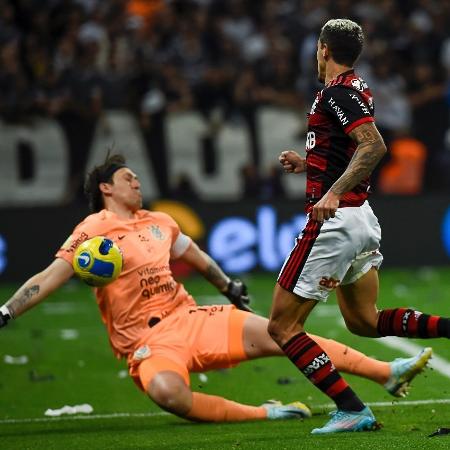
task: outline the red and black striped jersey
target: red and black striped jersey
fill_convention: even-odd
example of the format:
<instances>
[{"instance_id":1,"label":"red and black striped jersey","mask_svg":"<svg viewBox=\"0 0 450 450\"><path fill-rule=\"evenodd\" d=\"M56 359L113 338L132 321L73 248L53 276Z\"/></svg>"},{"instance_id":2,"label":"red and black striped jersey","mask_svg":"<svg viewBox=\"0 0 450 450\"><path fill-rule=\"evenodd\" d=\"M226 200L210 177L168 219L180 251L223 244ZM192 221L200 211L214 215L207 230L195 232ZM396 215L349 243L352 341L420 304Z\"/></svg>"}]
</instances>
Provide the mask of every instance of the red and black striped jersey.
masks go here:
<instances>
[{"instance_id":1,"label":"red and black striped jersey","mask_svg":"<svg viewBox=\"0 0 450 450\"><path fill-rule=\"evenodd\" d=\"M325 88L318 92L308 117L308 129L306 143L307 178L306 195L306 209L308 213L312 207L330 188L334 183L345 171L357 147L355 141L348 135L354 128L366 122L374 122L374 107L372 95L365 81L356 75L353 70L349 70L328 83ZM354 187L351 192L346 193L340 201L340 207L361 206L367 198L369 193L370 182L368 177Z\"/></svg>"}]
</instances>

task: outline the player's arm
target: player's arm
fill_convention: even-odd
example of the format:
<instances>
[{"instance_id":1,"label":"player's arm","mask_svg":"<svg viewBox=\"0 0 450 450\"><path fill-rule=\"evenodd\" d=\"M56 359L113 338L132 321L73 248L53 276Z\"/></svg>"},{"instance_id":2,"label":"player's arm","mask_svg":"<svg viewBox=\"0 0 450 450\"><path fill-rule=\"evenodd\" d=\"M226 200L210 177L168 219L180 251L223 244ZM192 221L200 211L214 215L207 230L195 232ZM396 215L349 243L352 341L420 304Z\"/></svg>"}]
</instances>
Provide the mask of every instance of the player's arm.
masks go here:
<instances>
[{"instance_id":1,"label":"player's arm","mask_svg":"<svg viewBox=\"0 0 450 450\"><path fill-rule=\"evenodd\" d=\"M312 213L312 219L319 221L326 220L334 216L339 204L340 200L344 194L350 191L363 180L368 177L387 151L383 139L373 122L366 122L354 128L348 135L357 143L357 148L347 168L338 180L334 183L330 189L313 208Z\"/></svg>"},{"instance_id":2,"label":"player's arm","mask_svg":"<svg viewBox=\"0 0 450 450\"><path fill-rule=\"evenodd\" d=\"M249 299L246 285L239 280L231 280L223 271L219 266L208 254L201 250L195 242L191 241L189 247L178 257L182 260L194 268L200 273L236 306L237 308L248 311L253 311L248 307Z\"/></svg>"},{"instance_id":3,"label":"player's arm","mask_svg":"<svg viewBox=\"0 0 450 450\"><path fill-rule=\"evenodd\" d=\"M5 326L9 319L16 318L43 300L50 294L66 282L73 274L72 266L66 261L60 258L56 258L46 269L33 276L20 287L16 292L0 309L0 327Z\"/></svg>"}]
</instances>

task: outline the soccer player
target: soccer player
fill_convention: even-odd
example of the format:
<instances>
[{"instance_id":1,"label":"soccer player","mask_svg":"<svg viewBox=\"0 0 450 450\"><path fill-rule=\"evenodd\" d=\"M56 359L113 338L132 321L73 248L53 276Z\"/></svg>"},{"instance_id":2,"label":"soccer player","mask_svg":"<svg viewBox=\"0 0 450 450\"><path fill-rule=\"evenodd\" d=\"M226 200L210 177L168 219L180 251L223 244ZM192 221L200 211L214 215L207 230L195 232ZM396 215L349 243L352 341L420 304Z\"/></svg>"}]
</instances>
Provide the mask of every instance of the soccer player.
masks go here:
<instances>
[{"instance_id":1,"label":"soccer player","mask_svg":"<svg viewBox=\"0 0 450 450\"><path fill-rule=\"evenodd\" d=\"M15 318L43 300L73 275L72 261L75 250L80 243L95 235L103 235L113 240L123 252L124 266L119 278L105 287L95 289L96 298L115 356L127 359L130 374L140 389L147 393L160 407L177 415L191 420L216 422L310 417L310 410L299 401L289 405L269 404L262 406L244 405L216 396L191 391L189 384L189 373L233 366L242 361L266 356L285 355L267 332L268 320L250 312L246 287L241 283L226 276L216 263L182 232L172 218L163 213L143 210L139 179L119 154L107 158L105 163L94 168L87 178L86 189L94 213L79 224L57 253L54 261L43 271L30 278L0 309L0 326L6 325L9 318ZM431 348L412 358L396 360L390 364L372 359L353 349L337 342L313 336L329 352L338 369L363 376L382 384L394 395L402 395L409 382L425 365L431 354ZM169 265L170 260L179 258L190 264L230 300L233 305L198 306L182 285L174 280Z\"/></svg>"},{"instance_id":2,"label":"soccer player","mask_svg":"<svg viewBox=\"0 0 450 450\"><path fill-rule=\"evenodd\" d=\"M305 334L304 324L309 314L318 302L326 301L330 291L336 290L339 306L348 329L355 334L369 337L394 336L427 338L436 337L450 337L450 320L405 308L378 310L376 304L378 293L378 272L382 259L379 247L381 232L377 219L367 201L369 189L369 175L387 150L374 122L374 102L367 84L354 72L353 67L363 47L363 33L361 27L351 20L335 19L327 22L321 30L317 46L318 79L326 85L317 95L309 113L305 160L294 151L285 151L278 157L286 172L300 173L306 171L307 184L306 188L308 221L281 270L275 287L269 327L270 334L298 369L315 385L336 403L337 409L324 427L312 430L314 434L372 429L376 423L373 415L339 374L326 351L313 337Z\"/></svg>"}]
</instances>

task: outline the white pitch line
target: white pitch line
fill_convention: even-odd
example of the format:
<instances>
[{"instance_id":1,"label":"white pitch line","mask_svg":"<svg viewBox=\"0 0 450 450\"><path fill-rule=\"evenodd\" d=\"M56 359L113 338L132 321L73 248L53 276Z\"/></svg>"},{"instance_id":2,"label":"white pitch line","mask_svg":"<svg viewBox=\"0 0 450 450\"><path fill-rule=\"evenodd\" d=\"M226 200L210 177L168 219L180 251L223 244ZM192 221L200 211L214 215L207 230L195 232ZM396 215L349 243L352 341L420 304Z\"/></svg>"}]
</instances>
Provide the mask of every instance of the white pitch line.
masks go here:
<instances>
[{"instance_id":1,"label":"white pitch line","mask_svg":"<svg viewBox=\"0 0 450 450\"><path fill-rule=\"evenodd\" d=\"M129 417L133 418L158 416L171 415L166 412L150 412L148 413L118 413L104 414L82 415L69 416L57 417L31 418L17 419L6 419L0 420L0 424L12 424L44 422L48 422L68 420L88 420L103 419L120 418Z\"/></svg>"},{"instance_id":2,"label":"white pitch line","mask_svg":"<svg viewBox=\"0 0 450 450\"><path fill-rule=\"evenodd\" d=\"M393 337L384 337L382 338L378 338L376 341L384 345L394 349L401 350L410 355L413 356L421 351L422 347L403 338ZM450 378L450 363L443 358L433 354L432 358L427 365L432 368L439 373L445 377ZM432 343L430 341L430 346Z\"/></svg>"},{"instance_id":3,"label":"white pitch line","mask_svg":"<svg viewBox=\"0 0 450 450\"><path fill-rule=\"evenodd\" d=\"M34 418L12 419L6 419L0 420L0 425L5 424L38 423L43 422L68 421L87 420L123 418L137 418L171 415L166 412L150 412L148 413L118 413L104 414L84 415L68 416L48 418ZM434 399L410 401L401 401L395 400L387 402L371 402L365 403L369 406L378 407L394 407L442 404L450 404L450 398L446 399ZM311 407L313 410L322 409L335 409L336 405L332 402L327 404L315 405Z\"/></svg>"}]
</instances>

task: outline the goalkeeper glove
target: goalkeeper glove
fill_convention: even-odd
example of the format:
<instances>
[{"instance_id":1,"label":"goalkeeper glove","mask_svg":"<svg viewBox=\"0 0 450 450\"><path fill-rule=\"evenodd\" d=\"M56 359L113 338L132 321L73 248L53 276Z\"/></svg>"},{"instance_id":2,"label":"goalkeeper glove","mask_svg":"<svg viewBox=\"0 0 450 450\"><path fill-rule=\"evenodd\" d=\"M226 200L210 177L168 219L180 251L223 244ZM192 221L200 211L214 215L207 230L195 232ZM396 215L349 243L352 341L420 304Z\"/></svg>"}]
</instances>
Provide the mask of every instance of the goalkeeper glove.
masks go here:
<instances>
[{"instance_id":1,"label":"goalkeeper glove","mask_svg":"<svg viewBox=\"0 0 450 450\"><path fill-rule=\"evenodd\" d=\"M240 279L236 279L229 282L225 291L223 291L223 295L225 295L233 305L235 305L238 309L249 312L254 312L249 306L250 300L248 293L247 287Z\"/></svg>"},{"instance_id":2,"label":"goalkeeper glove","mask_svg":"<svg viewBox=\"0 0 450 450\"><path fill-rule=\"evenodd\" d=\"M11 315L8 308L5 305L0 308L0 328L1 328L7 325L9 319L10 320L11 319Z\"/></svg>"}]
</instances>

